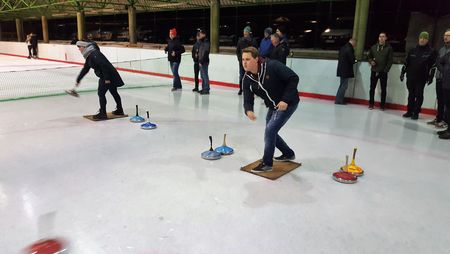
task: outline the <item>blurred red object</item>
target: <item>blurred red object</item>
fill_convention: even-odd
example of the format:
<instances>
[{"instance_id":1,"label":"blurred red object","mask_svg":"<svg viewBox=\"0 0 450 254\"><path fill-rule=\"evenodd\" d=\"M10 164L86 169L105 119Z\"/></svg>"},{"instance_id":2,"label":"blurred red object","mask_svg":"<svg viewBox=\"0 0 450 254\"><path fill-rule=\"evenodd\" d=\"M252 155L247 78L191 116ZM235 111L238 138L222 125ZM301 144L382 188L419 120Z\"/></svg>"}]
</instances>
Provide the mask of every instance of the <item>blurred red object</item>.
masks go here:
<instances>
[{"instance_id":1,"label":"blurred red object","mask_svg":"<svg viewBox=\"0 0 450 254\"><path fill-rule=\"evenodd\" d=\"M25 249L24 254L61 254L66 253L65 241L61 239L43 239L34 243Z\"/></svg>"}]
</instances>

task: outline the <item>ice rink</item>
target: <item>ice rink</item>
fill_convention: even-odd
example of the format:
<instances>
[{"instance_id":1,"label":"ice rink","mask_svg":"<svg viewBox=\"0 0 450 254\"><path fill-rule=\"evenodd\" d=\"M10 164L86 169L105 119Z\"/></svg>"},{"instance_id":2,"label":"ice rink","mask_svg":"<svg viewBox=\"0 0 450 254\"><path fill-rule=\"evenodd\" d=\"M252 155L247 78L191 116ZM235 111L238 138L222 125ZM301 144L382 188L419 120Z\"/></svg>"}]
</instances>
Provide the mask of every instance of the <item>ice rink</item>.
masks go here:
<instances>
[{"instance_id":1,"label":"ice rink","mask_svg":"<svg viewBox=\"0 0 450 254\"><path fill-rule=\"evenodd\" d=\"M86 121L82 116L98 111L98 98L95 92L84 92L79 99L65 95L0 102L0 253L18 253L27 245L41 237L54 236L62 237L70 241L70 254L170 254L293 253L448 253L450 246L450 142L439 139L434 128L425 124L432 116L421 115L420 120L403 119L400 111L369 111L366 106L355 105L337 106L331 101L302 98L299 107L280 134L295 151L297 160L304 165L277 180L273 181L240 171L241 167L262 157L264 125L266 109L261 100L255 101L256 122L249 121L243 113L242 100L236 89L212 86L210 96L191 93L192 83L184 81L182 92L170 92L171 79L143 75L139 77L159 85L142 88L120 90L125 111L133 116L135 105L140 105L141 115L149 109L151 121L158 125L157 129L149 131L142 130L126 118L99 122ZM345 163L345 155L351 155L354 146L358 148L357 163L365 169L365 174L354 186L334 182L330 175ZM214 146L221 146L223 133L227 133L227 144L235 149L235 154L216 161L207 161L200 158L201 153L209 148L208 136L212 134ZM44 61L15 58L13 62L3 57L1 70L9 70L8 64L22 70L21 66L62 64ZM96 89L96 79L88 77L82 85ZM116 106L108 93L108 112ZM54 219L42 226L42 215L50 217ZM67 78L74 80L78 72L74 72ZM70 88L71 83L58 89Z\"/></svg>"}]
</instances>

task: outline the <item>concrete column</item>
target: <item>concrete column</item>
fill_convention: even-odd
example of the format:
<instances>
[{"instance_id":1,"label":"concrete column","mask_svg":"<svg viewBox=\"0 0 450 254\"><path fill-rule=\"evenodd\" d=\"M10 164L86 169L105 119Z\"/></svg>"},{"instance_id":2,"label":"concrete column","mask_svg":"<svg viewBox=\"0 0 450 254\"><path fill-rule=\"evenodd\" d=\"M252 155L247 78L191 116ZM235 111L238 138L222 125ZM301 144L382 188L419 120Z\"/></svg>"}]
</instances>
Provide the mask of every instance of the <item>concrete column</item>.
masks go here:
<instances>
[{"instance_id":1,"label":"concrete column","mask_svg":"<svg viewBox=\"0 0 450 254\"><path fill-rule=\"evenodd\" d=\"M367 28L367 24L369 12L370 0L360 0L359 17L359 22L357 34L357 38L356 57L360 61L363 57L364 48L366 36Z\"/></svg>"},{"instance_id":2,"label":"concrete column","mask_svg":"<svg viewBox=\"0 0 450 254\"><path fill-rule=\"evenodd\" d=\"M218 53L219 51L219 32L220 12L220 0L211 0L210 17L210 44L211 48L210 49L211 53Z\"/></svg>"},{"instance_id":3,"label":"concrete column","mask_svg":"<svg viewBox=\"0 0 450 254\"><path fill-rule=\"evenodd\" d=\"M43 39L44 43L48 43L49 41L49 37L48 24L47 17L45 16L41 16L42 28Z\"/></svg>"},{"instance_id":4,"label":"concrete column","mask_svg":"<svg viewBox=\"0 0 450 254\"><path fill-rule=\"evenodd\" d=\"M77 34L78 40L86 39L85 38L85 16L84 11L77 11Z\"/></svg>"},{"instance_id":5,"label":"concrete column","mask_svg":"<svg viewBox=\"0 0 450 254\"><path fill-rule=\"evenodd\" d=\"M17 18L15 19L16 25L16 30L18 42L23 42L25 37L24 37L23 20L19 18Z\"/></svg>"},{"instance_id":6,"label":"concrete column","mask_svg":"<svg viewBox=\"0 0 450 254\"><path fill-rule=\"evenodd\" d=\"M354 18L354 22L352 38L355 38L355 40L358 36L359 17L360 15L360 4L361 0L356 0L355 13Z\"/></svg>"},{"instance_id":7,"label":"concrete column","mask_svg":"<svg viewBox=\"0 0 450 254\"><path fill-rule=\"evenodd\" d=\"M129 7L128 5L128 15L129 33L129 40L130 44L135 44L137 43L136 24L136 9L135 7L130 5Z\"/></svg>"}]
</instances>

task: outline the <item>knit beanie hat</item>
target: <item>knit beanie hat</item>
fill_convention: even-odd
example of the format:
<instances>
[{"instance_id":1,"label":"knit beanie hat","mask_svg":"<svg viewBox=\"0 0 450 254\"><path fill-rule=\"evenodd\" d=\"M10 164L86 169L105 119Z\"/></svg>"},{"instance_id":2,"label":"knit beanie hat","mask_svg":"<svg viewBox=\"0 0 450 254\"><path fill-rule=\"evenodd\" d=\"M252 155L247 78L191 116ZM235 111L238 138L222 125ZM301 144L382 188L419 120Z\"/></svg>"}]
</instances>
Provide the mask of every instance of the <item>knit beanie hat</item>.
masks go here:
<instances>
[{"instance_id":1,"label":"knit beanie hat","mask_svg":"<svg viewBox=\"0 0 450 254\"><path fill-rule=\"evenodd\" d=\"M420 33L419 38L420 39L427 39L428 41L429 37L429 33L425 31L424 31Z\"/></svg>"},{"instance_id":2,"label":"knit beanie hat","mask_svg":"<svg viewBox=\"0 0 450 254\"><path fill-rule=\"evenodd\" d=\"M251 28L250 26L246 26L243 31L243 32L248 33L252 33Z\"/></svg>"}]
</instances>

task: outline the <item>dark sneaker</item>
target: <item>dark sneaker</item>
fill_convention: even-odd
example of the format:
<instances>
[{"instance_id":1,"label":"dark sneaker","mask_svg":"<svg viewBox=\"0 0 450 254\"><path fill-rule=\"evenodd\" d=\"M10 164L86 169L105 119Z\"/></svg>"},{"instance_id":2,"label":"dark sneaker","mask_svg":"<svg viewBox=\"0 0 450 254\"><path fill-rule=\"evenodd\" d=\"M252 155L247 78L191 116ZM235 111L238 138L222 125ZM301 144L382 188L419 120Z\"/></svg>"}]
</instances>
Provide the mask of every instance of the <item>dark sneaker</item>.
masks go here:
<instances>
[{"instance_id":1,"label":"dark sneaker","mask_svg":"<svg viewBox=\"0 0 450 254\"><path fill-rule=\"evenodd\" d=\"M124 115L124 112L122 108L119 108L113 111L112 112L113 115Z\"/></svg>"},{"instance_id":2,"label":"dark sneaker","mask_svg":"<svg viewBox=\"0 0 450 254\"><path fill-rule=\"evenodd\" d=\"M290 161L295 160L295 155L290 156L282 155L281 156L275 157L274 158L275 161Z\"/></svg>"},{"instance_id":3,"label":"dark sneaker","mask_svg":"<svg viewBox=\"0 0 450 254\"><path fill-rule=\"evenodd\" d=\"M94 118L92 119L99 120L104 120L108 119L107 114L104 112L100 112L92 117Z\"/></svg>"},{"instance_id":4,"label":"dark sneaker","mask_svg":"<svg viewBox=\"0 0 450 254\"><path fill-rule=\"evenodd\" d=\"M412 113L411 119L414 120L418 120L419 116L419 114L414 113L413 115Z\"/></svg>"},{"instance_id":5,"label":"dark sneaker","mask_svg":"<svg viewBox=\"0 0 450 254\"><path fill-rule=\"evenodd\" d=\"M373 110L374 109L374 105L372 105L370 104L368 108L370 109L368 110Z\"/></svg>"},{"instance_id":6,"label":"dark sneaker","mask_svg":"<svg viewBox=\"0 0 450 254\"><path fill-rule=\"evenodd\" d=\"M180 90L183 88L179 88L174 87L170 90L173 91L171 92Z\"/></svg>"},{"instance_id":7,"label":"dark sneaker","mask_svg":"<svg viewBox=\"0 0 450 254\"><path fill-rule=\"evenodd\" d=\"M256 173L262 173L269 172L273 170L272 167L273 166L269 166L262 163L261 163L253 169L252 168L251 172Z\"/></svg>"},{"instance_id":8,"label":"dark sneaker","mask_svg":"<svg viewBox=\"0 0 450 254\"><path fill-rule=\"evenodd\" d=\"M242 92L244 91L240 90L239 89L238 95L242 95Z\"/></svg>"},{"instance_id":9,"label":"dark sneaker","mask_svg":"<svg viewBox=\"0 0 450 254\"><path fill-rule=\"evenodd\" d=\"M435 119L426 123L429 125L436 125L438 123L437 119Z\"/></svg>"},{"instance_id":10,"label":"dark sneaker","mask_svg":"<svg viewBox=\"0 0 450 254\"><path fill-rule=\"evenodd\" d=\"M447 128L446 130L438 131L437 132L438 135L441 135L449 131Z\"/></svg>"},{"instance_id":11,"label":"dark sneaker","mask_svg":"<svg viewBox=\"0 0 450 254\"><path fill-rule=\"evenodd\" d=\"M381 111L385 111L385 107L383 106L381 107L380 108Z\"/></svg>"},{"instance_id":12,"label":"dark sneaker","mask_svg":"<svg viewBox=\"0 0 450 254\"><path fill-rule=\"evenodd\" d=\"M406 112L406 113L402 115L402 117L407 118L414 116L412 115L414 114L410 112Z\"/></svg>"},{"instance_id":13,"label":"dark sneaker","mask_svg":"<svg viewBox=\"0 0 450 254\"><path fill-rule=\"evenodd\" d=\"M440 135L439 136L440 139L445 139L446 140L450 139L450 131L446 131L446 132Z\"/></svg>"},{"instance_id":14,"label":"dark sneaker","mask_svg":"<svg viewBox=\"0 0 450 254\"><path fill-rule=\"evenodd\" d=\"M207 95L210 94L209 90L200 90L199 93L203 95Z\"/></svg>"},{"instance_id":15,"label":"dark sneaker","mask_svg":"<svg viewBox=\"0 0 450 254\"><path fill-rule=\"evenodd\" d=\"M449 126L443 121L439 121L441 122L436 122L435 125L436 128L441 129L446 128Z\"/></svg>"},{"instance_id":16,"label":"dark sneaker","mask_svg":"<svg viewBox=\"0 0 450 254\"><path fill-rule=\"evenodd\" d=\"M194 87L196 88L192 89L193 92L199 92L198 87Z\"/></svg>"}]
</instances>

